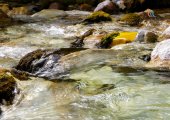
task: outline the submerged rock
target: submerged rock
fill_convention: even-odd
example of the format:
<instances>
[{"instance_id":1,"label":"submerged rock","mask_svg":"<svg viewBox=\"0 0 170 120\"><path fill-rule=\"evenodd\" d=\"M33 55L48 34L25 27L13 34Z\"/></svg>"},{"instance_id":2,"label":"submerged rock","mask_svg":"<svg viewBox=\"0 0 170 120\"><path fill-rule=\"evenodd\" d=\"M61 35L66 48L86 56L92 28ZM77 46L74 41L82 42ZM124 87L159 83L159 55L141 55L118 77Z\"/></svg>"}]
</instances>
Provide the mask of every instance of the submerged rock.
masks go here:
<instances>
[{"instance_id":1,"label":"submerged rock","mask_svg":"<svg viewBox=\"0 0 170 120\"><path fill-rule=\"evenodd\" d=\"M158 43L154 49L151 54L151 60L147 65L147 67L162 69L170 69L170 39L168 39L163 41L159 43Z\"/></svg>"}]
</instances>

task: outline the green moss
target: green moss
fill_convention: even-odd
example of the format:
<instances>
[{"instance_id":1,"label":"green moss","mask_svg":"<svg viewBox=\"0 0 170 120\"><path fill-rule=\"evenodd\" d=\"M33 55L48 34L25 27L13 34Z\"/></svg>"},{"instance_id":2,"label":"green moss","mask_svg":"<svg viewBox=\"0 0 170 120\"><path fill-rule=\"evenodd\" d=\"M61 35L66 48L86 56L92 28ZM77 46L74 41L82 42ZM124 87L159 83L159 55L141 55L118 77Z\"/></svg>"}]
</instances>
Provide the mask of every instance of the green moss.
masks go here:
<instances>
[{"instance_id":1,"label":"green moss","mask_svg":"<svg viewBox=\"0 0 170 120\"><path fill-rule=\"evenodd\" d=\"M12 102L14 98L15 94L14 91L16 87L16 83L15 79L11 76L5 73L1 73L0 76L0 104L4 104L3 100L4 101L5 100L7 104L8 105L12 104Z\"/></svg>"},{"instance_id":2,"label":"green moss","mask_svg":"<svg viewBox=\"0 0 170 120\"><path fill-rule=\"evenodd\" d=\"M120 34L117 32L113 32L109 34L108 34L102 38L101 43L100 41L100 46L98 47L103 48L110 48L111 45L114 38L118 36Z\"/></svg>"},{"instance_id":3,"label":"green moss","mask_svg":"<svg viewBox=\"0 0 170 120\"><path fill-rule=\"evenodd\" d=\"M85 22L91 23L95 23L103 21L112 21L112 19L110 15L111 14L106 13L102 11L99 11L95 12L88 16L84 21Z\"/></svg>"},{"instance_id":4,"label":"green moss","mask_svg":"<svg viewBox=\"0 0 170 120\"><path fill-rule=\"evenodd\" d=\"M138 25L141 21L142 20L140 16L140 15L134 13L131 13L123 15L120 19L120 21L125 22L127 25L134 26Z\"/></svg>"}]
</instances>

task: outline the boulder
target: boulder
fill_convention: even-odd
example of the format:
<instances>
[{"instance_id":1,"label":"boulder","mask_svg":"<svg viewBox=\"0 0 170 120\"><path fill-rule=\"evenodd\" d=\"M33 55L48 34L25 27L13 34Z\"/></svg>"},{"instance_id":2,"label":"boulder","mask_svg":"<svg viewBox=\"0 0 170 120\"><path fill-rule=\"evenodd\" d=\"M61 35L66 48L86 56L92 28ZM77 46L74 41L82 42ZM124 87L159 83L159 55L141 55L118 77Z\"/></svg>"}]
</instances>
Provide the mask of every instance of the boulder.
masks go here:
<instances>
[{"instance_id":1,"label":"boulder","mask_svg":"<svg viewBox=\"0 0 170 120\"><path fill-rule=\"evenodd\" d=\"M45 10L41 10L41 11L34 14L31 16L34 18L47 19L59 17L63 17L67 16L67 13L65 11L53 9L43 9Z\"/></svg>"},{"instance_id":2,"label":"boulder","mask_svg":"<svg viewBox=\"0 0 170 120\"><path fill-rule=\"evenodd\" d=\"M147 67L156 68L163 69L161 68L170 69L170 39L168 39L163 41L159 43L158 43L154 49L151 54L151 61L146 65Z\"/></svg>"},{"instance_id":3,"label":"boulder","mask_svg":"<svg viewBox=\"0 0 170 120\"><path fill-rule=\"evenodd\" d=\"M61 76L58 76L62 73L63 74L67 71L63 71L62 66L59 65L58 62L62 56L69 54L73 52L84 50L85 49L71 48L61 48L63 49L59 49L53 50L55 49L47 50L41 50L39 49L30 53L29 53L22 58L19 62L17 66L15 68L18 70L28 72L34 75L42 77L46 77L48 73L50 77L52 75L50 74L54 74L59 77ZM51 69L53 69L53 67L57 69L56 73L49 73L45 72Z\"/></svg>"},{"instance_id":4,"label":"boulder","mask_svg":"<svg viewBox=\"0 0 170 120\"><path fill-rule=\"evenodd\" d=\"M24 68L27 72L27 68L28 68L28 72L31 71L31 74L35 75L33 76L43 77L49 79L62 79L68 76L69 71L78 67L80 67L79 68L88 64L93 63L112 57L113 53L112 52L114 51L103 51L103 52L96 50L87 50L81 49L75 48L77 49L69 48L61 48L63 49L55 50L47 50L40 58L35 60L31 62L21 62L28 59L26 58L30 58L32 57L31 53L30 53L22 58L18 65L15 67L19 70L20 70L24 69L22 68L26 66L28 67ZM31 63L29 64L23 64L25 63ZM92 59L87 59L90 58ZM18 67L19 66L21 67Z\"/></svg>"}]
</instances>

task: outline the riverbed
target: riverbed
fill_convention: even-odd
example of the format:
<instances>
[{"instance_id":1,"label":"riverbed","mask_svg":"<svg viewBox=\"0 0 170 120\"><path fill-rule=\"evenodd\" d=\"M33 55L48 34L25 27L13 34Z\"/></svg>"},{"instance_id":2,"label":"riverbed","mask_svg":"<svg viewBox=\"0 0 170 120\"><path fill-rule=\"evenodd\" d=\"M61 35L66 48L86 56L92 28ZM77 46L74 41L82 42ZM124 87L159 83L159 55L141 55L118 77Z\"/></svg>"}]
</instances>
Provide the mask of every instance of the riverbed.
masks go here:
<instances>
[{"instance_id":1,"label":"riverbed","mask_svg":"<svg viewBox=\"0 0 170 120\"><path fill-rule=\"evenodd\" d=\"M155 44L149 44L134 42L124 45L116 46L107 51L103 50L98 54L95 50L88 50L84 52L80 52L81 58L77 57L76 62L73 63L76 67L71 68L65 79L55 79L51 80L35 77L31 77L30 80L22 81L18 81L18 85L21 90L21 94L17 95L12 106L3 106L2 109L3 113L1 119L4 120L170 120L170 95L169 91L170 83L170 71L163 71L149 70L143 67L147 63L139 58L141 56L150 53L155 46ZM77 24L81 20L91 13L87 12L79 11L67 11L68 17L63 17L55 18L45 21L31 22L13 25L0 30L1 41L0 46L0 67L7 68L11 68L17 65L19 61L24 55L37 49L50 49L69 48L71 43L75 41L76 37L81 35L88 30L92 28L96 29L98 33L104 31L110 32L115 31L123 31L138 32L142 30L154 30L158 35L170 25L164 21L157 26L154 26L149 23L145 23L145 26L140 28L136 27L130 27L121 25L116 22L105 22L87 25ZM119 17L116 15L112 17Z\"/></svg>"}]
</instances>

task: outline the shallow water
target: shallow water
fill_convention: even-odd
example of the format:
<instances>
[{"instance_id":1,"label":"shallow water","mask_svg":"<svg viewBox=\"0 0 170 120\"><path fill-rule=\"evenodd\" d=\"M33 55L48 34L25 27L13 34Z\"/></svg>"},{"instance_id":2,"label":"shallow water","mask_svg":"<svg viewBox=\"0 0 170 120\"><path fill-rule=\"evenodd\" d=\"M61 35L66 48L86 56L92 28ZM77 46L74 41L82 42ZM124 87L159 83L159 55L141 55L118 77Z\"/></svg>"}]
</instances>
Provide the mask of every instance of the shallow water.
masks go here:
<instances>
[{"instance_id":1,"label":"shallow water","mask_svg":"<svg viewBox=\"0 0 170 120\"><path fill-rule=\"evenodd\" d=\"M58 80L49 81L44 79L34 77L27 81L19 81L18 84L21 89L21 94L17 95L13 105L8 107L3 106L2 109L4 111L1 119L4 120L66 120L133 120L170 120L170 95L169 91L170 76L170 72L161 72L143 69L141 66L146 63L138 58L138 55L149 53L155 45L148 45L136 43L132 43L127 45L118 46L111 49L123 51L116 55L113 53L112 59L108 59L104 56L110 56L112 52L108 52L108 54L102 53L96 55L94 52L90 52L83 54L81 59L77 59L75 61L72 69L70 69L68 78L64 81ZM98 32L105 31L109 32L114 30L127 31L138 31L142 29L133 27L132 29L125 26L121 26L116 23L102 23L84 26L79 24L73 26L73 23L79 21L74 18L75 21L69 22L69 20L62 21L58 20L46 22L29 23L25 24L12 26L0 31L0 36L2 36L0 47L0 67L9 68L16 65L19 60L26 54L38 48L65 48L69 47L70 43L75 40L75 36L79 36L89 29L94 27ZM77 12L68 12L71 16L75 15L81 17L89 14L82 12L75 14ZM146 27L141 28L147 30L153 28ZM157 32L161 33L160 29L154 28ZM165 29L166 24L163 24L161 29ZM70 60L70 63L75 60ZM77 60L80 62L76 64Z\"/></svg>"}]
</instances>

